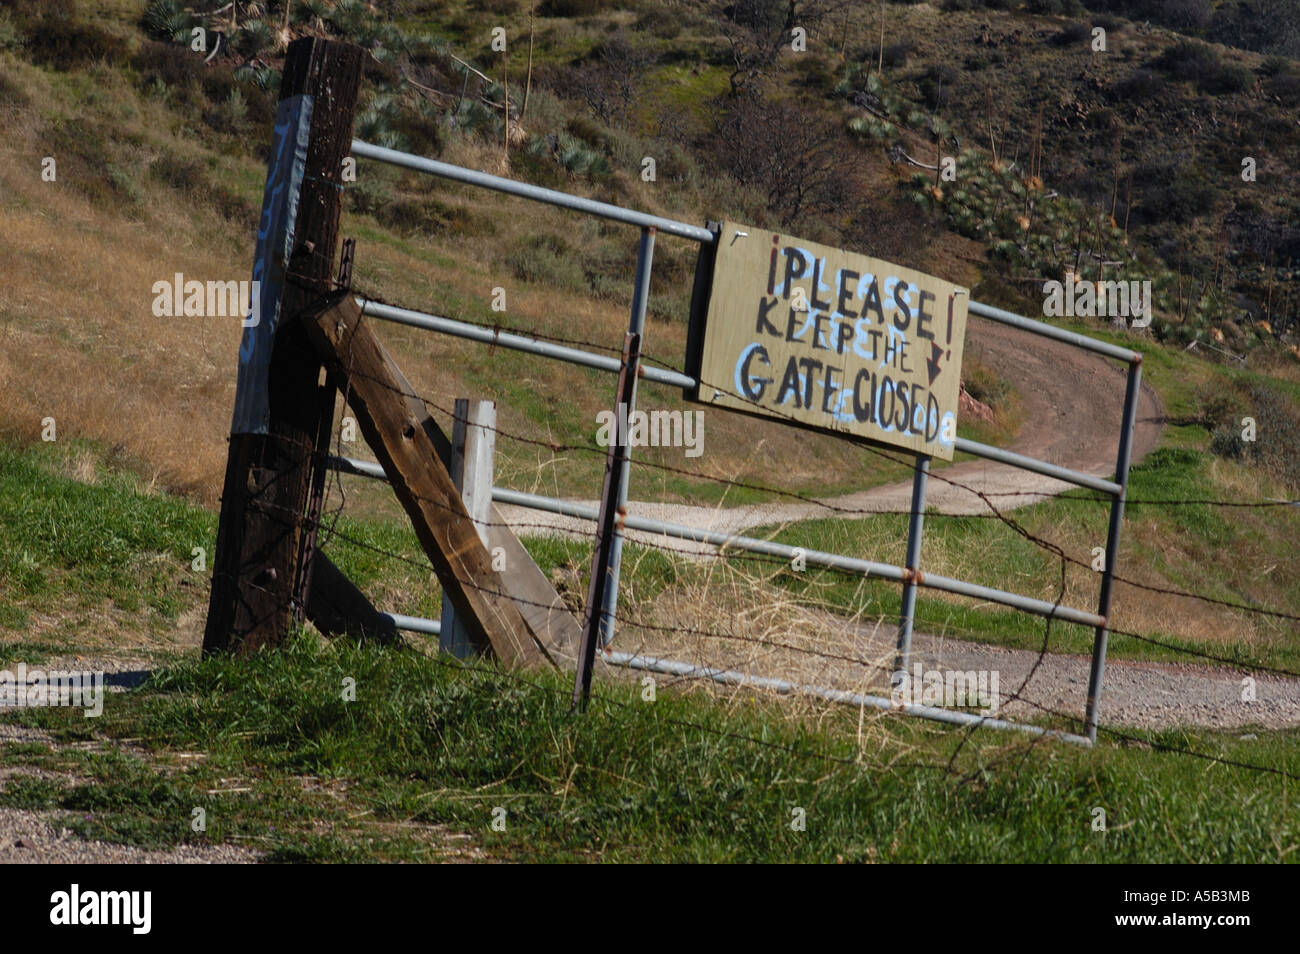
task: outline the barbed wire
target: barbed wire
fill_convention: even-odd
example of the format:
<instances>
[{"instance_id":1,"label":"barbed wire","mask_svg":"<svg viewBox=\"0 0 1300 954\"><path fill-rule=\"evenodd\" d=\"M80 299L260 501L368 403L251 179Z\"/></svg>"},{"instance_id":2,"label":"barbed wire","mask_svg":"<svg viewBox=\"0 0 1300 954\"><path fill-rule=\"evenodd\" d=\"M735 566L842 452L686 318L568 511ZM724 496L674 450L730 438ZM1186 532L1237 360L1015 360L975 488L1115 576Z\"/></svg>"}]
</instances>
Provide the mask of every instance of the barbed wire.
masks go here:
<instances>
[{"instance_id":1,"label":"barbed wire","mask_svg":"<svg viewBox=\"0 0 1300 954\"><path fill-rule=\"evenodd\" d=\"M930 476L964 490L980 498L992 512L993 516L1014 529L1020 535L1035 545L1055 554L1060 561L1061 575L1060 573L1061 593L1064 594L1066 562L1071 562L1085 566L1089 565L1067 555L1061 547L1030 532L1016 521L1002 513L989 498L994 495L1007 496L1011 493L989 492L980 491L945 476L940 472L932 472ZM1155 587L1116 577L1116 581L1138 586L1173 595L1204 600L1237 609L1285 618L1300 618L1292 615L1244 604L1238 604L1198 594L1166 588ZM828 659L839 659L839 661L850 661L874 669L888 671L885 666L855 657L848 657L843 654L827 653L787 643L761 639L757 637L740 637L739 641L763 644L770 647L790 651L810 653ZM538 444L551 448L553 453L564 451L576 451L606 453L600 449L583 445L567 445L527 438L522 435L512 435L499 428L491 428L508 439L518 439L531 444ZM860 439L849 438L857 445L882 458L915 470L920 466L919 460L915 459L910 460L902 459L881 450ZM1285 774L1269 767L1225 760L1188 750L1183 750L1165 746L1167 750L1195 756L1234 765L1241 768ZM1045 627L1043 647L1038 654L1030 672L1017 691L1017 695L1024 689L1045 657L1050 636L1052 618L1048 615L1045 619ZM833 510L846 511L850 508L838 508L826 501L818 500L778 488L764 488L757 484L755 489L763 489L777 494L791 496L803 502ZM698 479L724 481L730 484L735 482L717 476L664 465L664 469L684 474ZM425 406L448 413L447 409L439 407L436 402L429 400L425 395L411 394L406 395L422 402ZM738 638L733 634L723 634L704 631L695 631L695 635L705 635L709 638ZM1183 647L1165 643L1150 638L1149 641L1174 651L1185 651ZM691 635L692 631L676 627L657 627L679 634ZM645 621L624 619L616 616L627 625L646 627ZM1056 713L1037 705L1036 707L1059 717L1073 720L1078 717L1062 713ZM480 584L470 581L460 581L462 585L475 586L484 591L489 591ZM868 510L864 508L860 511L864 516L880 514L880 510ZM1106 498L1074 497L1079 500L1105 502ZM497 591L496 596L511 598L510 594ZM1283 502L1269 501L1270 506L1284 505ZM1122 635L1130 635L1142 639L1141 634L1118 633ZM382 548L366 545L370 549L382 552ZM1222 658L1218 659L1236 665L1240 663ZM1235 505L1243 505L1241 501L1226 502ZM406 559L399 555L389 553L385 555ZM1292 675L1289 671L1281 670L1281 674ZM654 462L643 461L639 463L653 465ZM1209 658L1209 654L1192 653ZM570 339L564 343L570 344L577 343ZM400 393L404 393L401 388L392 388ZM355 369L348 369L349 374L356 373ZM438 505L437 501L425 501L431 504ZM680 546L672 548L680 553ZM424 568L423 564L408 560ZM390 387L386 382L376 381ZM1033 496L1046 496L1041 493ZM349 541L357 544L361 541ZM1058 598L1057 607L1061 603ZM1267 667L1260 667L1261 671Z\"/></svg>"},{"instance_id":2,"label":"barbed wire","mask_svg":"<svg viewBox=\"0 0 1300 954\"><path fill-rule=\"evenodd\" d=\"M652 624L636 618L616 614L615 619L628 626L673 634L733 640L812 655L822 659L852 662L866 669L880 671L892 674L893 668L868 659L853 657L775 641L686 627ZM1300 775L1270 766L1241 761L1164 743L1110 726L1099 724L1098 731L1122 741L1146 745L1163 752L1190 756L1226 766L1300 780ZM1000 700L1000 708L1018 701L1045 714L1071 722L1078 722L1078 715L1058 710L1022 695L1036 673L1039 663L1045 658L1047 640L1050 636L1051 620L1050 616L1047 620L1044 646L1018 688L1004 700ZM460 580L463 584L474 586L483 592L502 597L509 597L526 604L530 602L473 581ZM353 540L343 533L339 538L407 562L414 562L402 555ZM449 665L495 674L501 672L448 661ZM960 750L960 745L950 757L947 769L950 773ZM1046 736L1032 738L1031 746L1040 743ZM682 678L707 680L707 676L688 676ZM705 728L696 723L683 723L692 728ZM539 688L546 688L527 680L523 680ZM534 603L532 605L549 607L548 604ZM750 737L740 737L750 741L756 741ZM520 678L512 674L505 674L512 678ZM978 724L973 724L970 729L978 728ZM600 701L612 701L605 697ZM792 749L790 754L799 754Z\"/></svg>"},{"instance_id":3,"label":"barbed wire","mask_svg":"<svg viewBox=\"0 0 1300 954\"><path fill-rule=\"evenodd\" d=\"M703 472L677 468L656 461L638 460L638 464L712 482L720 482L792 499L844 513L910 513L910 511L878 511L867 509L839 508L827 501L769 485L749 483ZM1216 506L1234 508L1300 507L1300 500L1250 500L1126 498L1126 505L1171 506ZM521 333L537 339L621 355L621 348L589 340L554 336L532 329L527 330L473 321L461 315L456 320L489 330ZM1110 504L1111 496L1080 496L1074 493L1056 494L1040 491L981 491L980 497L1011 497L1024 496L1073 502ZM497 429L497 433L509 439L548 448L555 452L579 450L584 452L603 454L603 448L545 441ZM868 451L914 471L918 465L914 459L899 458L853 435L836 435L852 440ZM802 424L793 416L765 406L747 397L713 384L707 386L727 396L786 419L791 423ZM682 367L670 360L644 352L641 360L652 362L661 369L686 375ZM926 516L959 518L966 517L988 517L997 518L995 514L951 514L933 513ZM449 414L453 412L422 395L410 394L435 409ZM399 308L377 295L358 292L364 298ZM954 482L954 486L972 493L977 492L963 484ZM939 478L939 471L931 470L929 476Z\"/></svg>"},{"instance_id":4,"label":"barbed wire","mask_svg":"<svg viewBox=\"0 0 1300 954\"><path fill-rule=\"evenodd\" d=\"M928 476L978 497L992 513L983 516L999 520L1033 545L1057 555L1082 568L1093 570L1090 562L1068 554L1058 545L1031 532L1018 521L1004 513L989 499L990 494L947 476L941 471L932 471ZM1197 600L1229 608L1286 620L1300 621L1300 615L1178 589L1147 584L1114 572L1110 575L1115 582L1174 597ZM638 464L704 480L768 490L794 497L802 502L827 509L840 515L876 516L885 512L869 508L852 508L761 485L736 484L728 478L641 459ZM505 430L498 426L474 425L494 431L497 435L524 443L547 447L553 452L574 451L606 455L607 451L599 447L546 441ZM407 397L422 401L426 407L445 413L455 413L426 395L410 393L379 378L354 370L356 374ZM919 465L879 449L854 436L845 436L853 443L894 463L915 468ZM927 513L926 516L944 516L954 519L975 515L944 515ZM907 511L896 511L896 515L911 514Z\"/></svg>"}]
</instances>

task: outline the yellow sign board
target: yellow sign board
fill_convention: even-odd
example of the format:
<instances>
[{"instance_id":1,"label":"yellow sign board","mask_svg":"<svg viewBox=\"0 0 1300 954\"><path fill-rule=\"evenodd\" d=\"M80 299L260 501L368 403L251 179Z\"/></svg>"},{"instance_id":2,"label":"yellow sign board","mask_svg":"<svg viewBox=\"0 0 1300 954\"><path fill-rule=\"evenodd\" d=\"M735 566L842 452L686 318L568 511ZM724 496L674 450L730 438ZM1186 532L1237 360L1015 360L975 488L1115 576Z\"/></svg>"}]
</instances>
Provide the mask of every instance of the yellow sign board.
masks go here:
<instances>
[{"instance_id":1,"label":"yellow sign board","mask_svg":"<svg viewBox=\"0 0 1300 954\"><path fill-rule=\"evenodd\" d=\"M698 389L692 397L701 402L834 432L852 434L933 457L951 460L956 433L960 373L968 298L967 290L936 278L871 257L727 221L719 237L698 363Z\"/></svg>"}]
</instances>

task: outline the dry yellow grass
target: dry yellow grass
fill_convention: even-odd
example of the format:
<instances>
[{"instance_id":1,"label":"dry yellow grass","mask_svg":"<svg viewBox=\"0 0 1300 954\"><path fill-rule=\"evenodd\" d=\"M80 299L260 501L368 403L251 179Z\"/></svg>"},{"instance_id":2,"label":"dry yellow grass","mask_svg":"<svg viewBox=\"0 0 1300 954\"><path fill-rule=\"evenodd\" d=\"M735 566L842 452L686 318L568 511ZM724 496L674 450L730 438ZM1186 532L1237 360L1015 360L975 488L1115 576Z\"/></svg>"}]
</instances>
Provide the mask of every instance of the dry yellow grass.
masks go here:
<instances>
[{"instance_id":1,"label":"dry yellow grass","mask_svg":"<svg viewBox=\"0 0 1300 954\"><path fill-rule=\"evenodd\" d=\"M191 279L239 280L250 276L254 236L148 177L149 163L166 152L205 158L255 205L262 175L256 160L217 155L175 122L162 104L142 99L111 70L95 76L98 87L75 78L63 80L13 61L14 73L32 100L30 109L4 109L6 135L0 145L0 224L6 231L4 288L0 288L0 429L24 441L38 439L42 418L55 417L59 438L88 438L116 451L153 483L212 505L219 495L233 394L239 322L220 318L155 318L151 312L153 283L179 272ZM451 205L467 205L495 224L494 234L396 238L365 217L344 214L343 235L365 229L380 238L359 242L355 282L360 290L415 308L459 316L451 302L486 302L497 285L507 288L509 311L503 325L620 347L627 322L627 303L519 281L504 262L514 237L543 231L564 235L577 246L612 236L634 253L637 231L520 200L441 188L437 195ZM379 332L420 393L445 410L461 395L497 399L503 432L549 441L586 444L613 392L613 377L385 324ZM679 451L649 450L642 459L695 468L720 479L737 478L815 491L832 482L844 485L869 468L861 453L841 442L731 415L710 414L706 458L684 462ZM93 205L80 192L72 163L63 162L57 182L40 181L52 117L72 120L88 108L138 142L119 158L143 198L139 206L116 211ZM566 452L554 457L546 449L502 439L498 470L510 484L553 493L593 496L599 487L600 455ZM685 346L685 315L678 321L650 320L646 348L679 366ZM453 139L446 159L486 169L500 154L464 139ZM673 496L680 491L672 476L642 469L640 492ZM642 401L655 406L680 406L680 393L647 384ZM652 188L638 180L628 182L640 206L668 214ZM660 256L683 253L667 237L659 241Z\"/></svg>"}]
</instances>

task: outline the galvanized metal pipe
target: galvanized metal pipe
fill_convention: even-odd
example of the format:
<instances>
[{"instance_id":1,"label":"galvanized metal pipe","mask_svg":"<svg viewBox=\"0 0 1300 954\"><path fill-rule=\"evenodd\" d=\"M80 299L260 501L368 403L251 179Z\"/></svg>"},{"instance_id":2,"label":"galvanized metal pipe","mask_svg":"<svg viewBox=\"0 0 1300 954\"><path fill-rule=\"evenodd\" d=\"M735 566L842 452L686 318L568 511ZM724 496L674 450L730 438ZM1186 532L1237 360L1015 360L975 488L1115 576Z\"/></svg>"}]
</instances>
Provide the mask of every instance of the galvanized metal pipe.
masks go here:
<instances>
[{"instance_id":1,"label":"galvanized metal pipe","mask_svg":"<svg viewBox=\"0 0 1300 954\"><path fill-rule=\"evenodd\" d=\"M1115 496L1119 491L1119 484L1105 479L971 440L958 437L954 444L955 449L979 457L1059 479L1083 487L1100 491Z\"/></svg>"},{"instance_id":2,"label":"galvanized metal pipe","mask_svg":"<svg viewBox=\"0 0 1300 954\"><path fill-rule=\"evenodd\" d=\"M906 568L912 571L919 571L920 563L927 481L931 460L928 456L918 456L915 465L905 562ZM914 619L917 587L914 576L909 575L903 585L895 672L908 670Z\"/></svg>"},{"instance_id":3,"label":"galvanized metal pipe","mask_svg":"<svg viewBox=\"0 0 1300 954\"><path fill-rule=\"evenodd\" d=\"M1141 357L1138 352L1038 321L995 307L971 301L968 306L969 313L1024 330L1128 363L1140 362Z\"/></svg>"},{"instance_id":4,"label":"galvanized metal pipe","mask_svg":"<svg viewBox=\"0 0 1300 954\"><path fill-rule=\"evenodd\" d=\"M501 331L426 313L384 304L359 297L357 301L363 314L384 320L563 361L600 370L617 373L620 367L620 359L612 355L602 355L505 331ZM680 388L694 387L695 379L679 372L642 365L641 379Z\"/></svg>"},{"instance_id":5,"label":"galvanized metal pipe","mask_svg":"<svg viewBox=\"0 0 1300 954\"><path fill-rule=\"evenodd\" d=\"M440 621L400 614L380 614L391 621L397 629L431 635L441 635L441 625Z\"/></svg>"},{"instance_id":6,"label":"galvanized metal pipe","mask_svg":"<svg viewBox=\"0 0 1300 954\"><path fill-rule=\"evenodd\" d=\"M534 354L544 357L617 373L621 360L611 355L602 355L509 332L495 330L439 316L358 298L362 313L380 319ZM1056 478L1073 484L1113 495L1118 492L1118 485L1111 481L958 436L954 445L956 450ZM680 388L692 388L696 382L694 378L676 371L641 365L640 379Z\"/></svg>"},{"instance_id":7,"label":"galvanized metal pipe","mask_svg":"<svg viewBox=\"0 0 1300 954\"><path fill-rule=\"evenodd\" d=\"M1130 365L1127 379L1123 420L1117 452L1116 480L1120 485L1120 492L1112 502L1104 562L1104 568L1099 597L1098 612L1102 619L1101 624L1096 627L1085 718L1085 730L1090 740L1096 739L1100 698L1105 668L1114 574L1119 549L1139 397L1142 365L1137 362Z\"/></svg>"},{"instance_id":8,"label":"galvanized metal pipe","mask_svg":"<svg viewBox=\"0 0 1300 954\"><path fill-rule=\"evenodd\" d=\"M604 659L612 665L644 671L658 672L686 678L705 679L722 684L758 688L782 694L794 694L818 698L826 701L901 713L962 726L979 726L1024 732L1090 747L1094 742L1085 737L1032 725L983 716L967 712L913 704L895 706L888 698L816 686L807 686L769 677L759 677L736 671L696 666L690 663L618 652L606 652Z\"/></svg>"},{"instance_id":9,"label":"galvanized metal pipe","mask_svg":"<svg viewBox=\"0 0 1300 954\"><path fill-rule=\"evenodd\" d=\"M404 168L608 219L643 228L653 228L664 233L704 243L712 243L716 236L704 228L649 214L635 211L514 180L496 176L435 160L421 157L354 139L351 145L352 156L371 159Z\"/></svg>"},{"instance_id":10,"label":"galvanized metal pipe","mask_svg":"<svg viewBox=\"0 0 1300 954\"><path fill-rule=\"evenodd\" d=\"M627 529L779 557L791 561L797 556L808 563L880 579L902 582L911 577L921 586L1008 606L1043 616L1094 627L1105 621L1097 614L936 574L910 572L902 567L764 540L629 515L624 523ZM597 518L596 508L540 495L494 487L493 496L496 501L593 521Z\"/></svg>"},{"instance_id":11,"label":"galvanized metal pipe","mask_svg":"<svg viewBox=\"0 0 1300 954\"><path fill-rule=\"evenodd\" d=\"M769 541L629 515L624 524L626 529L793 560L797 556L808 563L879 579L902 582L913 576L917 585L1008 606L1035 614L1095 628L1106 621L1097 614L936 574L910 572L902 567ZM583 504L505 488L493 487L493 501L595 522L598 518L598 508ZM386 479L378 466L367 462L344 458L330 458L330 464L338 469L364 476Z\"/></svg>"}]
</instances>

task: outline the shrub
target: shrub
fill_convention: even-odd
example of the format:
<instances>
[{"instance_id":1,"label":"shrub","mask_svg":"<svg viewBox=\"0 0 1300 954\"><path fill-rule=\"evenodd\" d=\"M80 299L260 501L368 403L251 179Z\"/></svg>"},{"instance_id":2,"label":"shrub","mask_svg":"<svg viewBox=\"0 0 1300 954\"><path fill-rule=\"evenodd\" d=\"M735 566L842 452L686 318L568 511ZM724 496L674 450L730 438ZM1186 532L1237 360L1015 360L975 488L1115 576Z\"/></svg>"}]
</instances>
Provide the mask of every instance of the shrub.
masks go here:
<instances>
[{"instance_id":1,"label":"shrub","mask_svg":"<svg viewBox=\"0 0 1300 954\"><path fill-rule=\"evenodd\" d=\"M519 12L519 0L473 0L472 6L477 11L500 16L509 16Z\"/></svg>"},{"instance_id":2,"label":"shrub","mask_svg":"<svg viewBox=\"0 0 1300 954\"><path fill-rule=\"evenodd\" d=\"M538 9L539 14L546 17L568 17L572 18L590 16L612 7L612 0L545 0Z\"/></svg>"},{"instance_id":3,"label":"shrub","mask_svg":"<svg viewBox=\"0 0 1300 954\"><path fill-rule=\"evenodd\" d=\"M1200 83L1210 78L1221 67L1219 56L1213 48L1203 43L1188 41L1181 41L1166 50L1157 59L1155 65L1174 79Z\"/></svg>"},{"instance_id":4,"label":"shrub","mask_svg":"<svg viewBox=\"0 0 1300 954\"><path fill-rule=\"evenodd\" d=\"M933 111L947 104L952 99L952 89L960 74L955 68L947 64L939 64L931 67L918 83L918 88L925 103Z\"/></svg>"},{"instance_id":5,"label":"shrub","mask_svg":"<svg viewBox=\"0 0 1300 954\"><path fill-rule=\"evenodd\" d=\"M1215 185L1189 163L1163 162L1153 163L1140 167L1134 175L1135 192L1140 198L1140 202L1135 203L1133 213L1135 220L1143 223L1166 222L1184 224L1210 211L1217 194Z\"/></svg>"},{"instance_id":6,"label":"shrub","mask_svg":"<svg viewBox=\"0 0 1300 954\"><path fill-rule=\"evenodd\" d=\"M1199 30L1209 23L1214 13L1209 0L1164 0L1156 15L1159 21L1178 30Z\"/></svg>"},{"instance_id":7,"label":"shrub","mask_svg":"<svg viewBox=\"0 0 1300 954\"><path fill-rule=\"evenodd\" d=\"M0 73L0 104L22 107L30 105L30 99L26 92L3 73Z\"/></svg>"},{"instance_id":8,"label":"shrub","mask_svg":"<svg viewBox=\"0 0 1300 954\"><path fill-rule=\"evenodd\" d=\"M884 47L883 52L883 67L894 69L904 66L913 50L913 44L909 39Z\"/></svg>"},{"instance_id":9,"label":"shrub","mask_svg":"<svg viewBox=\"0 0 1300 954\"><path fill-rule=\"evenodd\" d=\"M679 36L683 28L681 17L675 12L664 8L654 7L641 14L635 25L635 30L648 32L658 38L668 40L674 39Z\"/></svg>"},{"instance_id":10,"label":"shrub","mask_svg":"<svg viewBox=\"0 0 1300 954\"><path fill-rule=\"evenodd\" d=\"M577 257L561 237L553 234L540 233L529 236L517 244L507 256L506 261L517 278L531 282L545 282L573 292L587 289L587 282Z\"/></svg>"},{"instance_id":11,"label":"shrub","mask_svg":"<svg viewBox=\"0 0 1300 954\"><path fill-rule=\"evenodd\" d=\"M437 117L424 116L409 110L403 110L396 122L397 133L408 143L407 149L421 155L435 157L441 154L445 144L445 128Z\"/></svg>"},{"instance_id":12,"label":"shrub","mask_svg":"<svg viewBox=\"0 0 1300 954\"><path fill-rule=\"evenodd\" d=\"M1286 73L1290 73L1292 68L1292 63L1289 59L1279 56L1268 56L1262 63L1260 67L1260 71L1263 75L1271 77Z\"/></svg>"},{"instance_id":13,"label":"shrub","mask_svg":"<svg viewBox=\"0 0 1300 954\"><path fill-rule=\"evenodd\" d=\"M1210 451L1217 456L1232 459L1240 459L1244 457L1247 445L1242 439L1240 428L1233 426L1224 426L1214 430L1211 436Z\"/></svg>"},{"instance_id":14,"label":"shrub","mask_svg":"<svg viewBox=\"0 0 1300 954\"><path fill-rule=\"evenodd\" d=\"M357 214L372 214L392 201L391 191L381 180L373 176L359 176L355 183L350 183L345 192L351 206L351 211Z\"/></svg>"},{"instance_id":15,"label":"shrub","mask_svg":"<svg viewBox=\"0 0 1300 954\"><path fill-rule=\"evenodd\" d=\"M1300 489L1300 455L1295 453L1295 448L1300 445L1300 416L1293 405L1282 395L1267 385L1253 385L1250 390L1250 398L1253 405L1257 428L1257 442L1251 450L1266 470L1293 490Z\"/></svg>"},{"instance_id":16,"label":"shrub","mask_svg":"<svg viewBox=\"0 0 1300 954\"><path fill-rule=\"evenodd\" d=\"M1139 104L1160 97L1167 91L1167 82L1163 77L1149 69L1138 69L1127 77L1119 81L1111 87L1112 94L1116 99Z\"/></svg>"},{"instance_id":17,"label":"shrub","mask_svg":"<svg viewBox=\"0 0 1300 954\"><path fill-rule=\"evenodd\" d=\"M1286 72L1272 77L1268 85L1268 91L1285 105L1293 107L1300 104L1300 77Z\"/></svg>"},{"instance_id":18,"label":"shrub","mask_svg":"<svg viewBox=\"0 0 1300 954\"><path fill-rule=\"evenodd\" d=\"M1064 47L1085 44L1091 40L1091 28L1088 24L1081 22L1076 22L1067 26L1053 37L1051 41L1055 46Z\"/></svg>"},{"instance_id":19,"label":"shrub","mask_svg":"<svg viewBox=\"0 0 1300 954\"><path fill-rule=\"evenodd\" d=\"M1207 92L1218 94L1230 94L1244 92L1250 89L1255 83L1254 73L1246 67L1236 64L1224 64L1210 75L1200 86Z\"/></svg>"},{"instance_id":20,"label":"shrub","mask_svg":"<svg viewBox=\"0 0 1300 954\"><path fill-rule=\"evenodd\" d=\"M396 198L375 210L376 219L385 226L404 233L440 234L461 237L482 234L491 229L490 220L480 220L463 207L448 205L431 196Z\"/></svg>"},{"instance_id":21,"label":"shrub","mask_svg":"<svg viewBox=\"0 0 1300 954\"><path fill-rule=\"evenodd\" d=\"M157 82L170 90L185 86L198 76L202 62L198 57L191 55L187 49L173 44L154 41L144 41L131 62L138 74L141 88L148 88Z\"/></svg>"},{"instance_id":22,"label":"shrub","mask_svg":"<svg viewBox=\"0 0 1300 954\"><path fill-rule=\"evenodd\" d=\"M164 153L150 164L150 172L162 182L174 189L186 194L193 194L204 182L204 165L200 160L181 154Z\"/></svg>"},{"instance_id":23,"label":"shrub","mask_svg":"<svg viewBox=\"0 0 1300 954\"><path fill-rule=\"evenodd\" d=\"M758 31L774 30L782 26L786 19L786 0L735 0L732 9L732 16L737 23Z\"/></svg>"}]
</instances>

